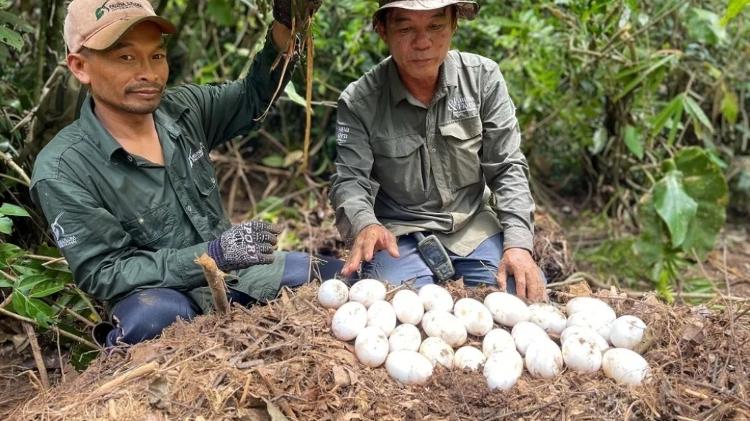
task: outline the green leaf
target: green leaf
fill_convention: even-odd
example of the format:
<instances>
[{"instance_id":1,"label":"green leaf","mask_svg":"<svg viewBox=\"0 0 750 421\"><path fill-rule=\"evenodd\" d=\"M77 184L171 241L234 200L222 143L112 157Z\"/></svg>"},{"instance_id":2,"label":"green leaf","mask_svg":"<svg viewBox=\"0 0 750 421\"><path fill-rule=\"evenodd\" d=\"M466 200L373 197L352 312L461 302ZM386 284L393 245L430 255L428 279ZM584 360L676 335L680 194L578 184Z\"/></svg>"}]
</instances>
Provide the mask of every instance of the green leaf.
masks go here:
<instances>
[{"instance_id":1,"label":"green leaf","mask_svg":"<svg viewBox=\"0 0 750 421\"><path fill-rule=\"evenodd\" d=\"M652 73L668 63L675 59L675 55L667 55L656 62L644 71L637 71L638 77L633 80L629 83L623 89L612 101L617 102L633 90L638 86Z\"/></svg>"},{"instance_id":2,"label":"green leaf","mask_svg":"<svg viewBox=\"0 0 750 421\"><path fill-rule=\"evenodd\" d=\"M16 288L22 291L26 294L29 294L31 290L35 288L39 285L49 281L51 279L45 275L37 274L28 274L19 276L19 280L18 284Z\"/></svg>"},{"instance_id":3,"label":"green leaf","mask_svg":"<svg viewBox=\"0 0 750 421\"><path fill-rule=\"evenodd\" d=\"M24 44L23 38L20 34L4 25L0 25L0 42L8 45L18 51L21 51Z\"/></svg>"},{"instance_id":4,"label":"green leaf","mask_svg":"<svg viewBox=\"0 0 750 421\"><path fill-rule=\"evenodd\" d=\"M624 141L626 145L630 152L634 155L640 160L642 160L644 156L643 142L642 142L640 134L635 127L628 125L624 131Z\"/></svg>"},{"instance_id":5,"label":"green leaf","mask_svg":"<svg viewBox=\"0 0 750 421\"><path fill-rule=\"evenodd\" d=\"M262 163L266 166L276 168L283 168L284 166L284 157L280 156L280 155L275 154L265 157L262 161Z\"/></svg>"},{"instance_id":6,"label":"green leaf","mask_svg":"<svg viewBox=\"0 0 750 421\"><path fill-rule=\"evenodd\" d=\"M683 183L686 193L698 203L696 216L691 224L684 242L681 247L684 250L696 253L702 260L714 247L717 239L726 219L726 211L729 201L729 191L726 179L720 167L705 150L696 147L682 149L675 157L675 162L678 169L683 175Z\"/></svg>"},{"instance_id":7,"label":"green leaf","mask_svg":"<svg viewBox=\"0 0 750 421\"><path fill-rule=\"evenodd\" d=\"M679 247L685 240L689 226L696 214L698 205L684 190L682 182L682 173L678 171L670 171L654 187L654 205L658 214L667 226L671 236L671 242L673 247Z\"/></svg>"},{"instance_id":8,"label":"green leaf","mask_svg":"<svg viewBox=\"0 0 750 421\"><path fill-rule=\"evenodd\" d=\"M50 296L59 292L65 289L66 284L64 281L57 279L49 279L38 284L32 288L28 295L32 298L42 298Z\"/></svg>"},{"instance_id":9,"label":"green leaf","mask_svg":"<svg viewBox=\"0 0 750 421\"><path fill-rule=\"evenodd\" d=\"M305 108L307 107L305 98L298 94L293 83L291 82L286 85L285 91L284 91L289 99L294 103L299 105Z\"/></svg>"},{"instance_id":10,"label":"green leaf","mask_svg":"<svg viewBox=\"0 0 750 421\"><path fill-rule=\"evenodd\" d=\"M739 15L746 6L750 5L750 0L730 0L728 6L727 10L725 14L722 18L720 22L721 26L726 26L729 22Z\"/></svg>"},{"instance_id":11,"label":"green leaf","mask_svg":"<svg viewBox=\"0 0 750 421\"><path fill-rule=\"evenodd\" d=\"M12 305L15 312L20 315L28 317L35 320L41 327L48 327L55 312L53 308L43 301L39 299L29 297L23 294L23 292L17 289L14 289L12 300Z\"/></svg>"},{"instance_id":12,"label":"green leaf","mask_svg":"<svg viewBox=\"0 0 750 421\"><path fill-rule=\"evenodd\" d=\"M23 208L12 204L4 203L0 208L0 215L11 216L26 217L30 216L28 212Z\"/></svg>"},{"instance_id":13,"label":"green leaf","mask_svg":"<svg viewBox=\"0 0 750 421\"><path fill-rule=\"evenodd\" d=\"M0 216L0 233L10 235L12 232L13 221L9 218L4 216Z\"/></svg>"},{"instance_id":14,"label":"green leaf","mask_svg":"<svg viewBox=\"0 0 750 421\"><path fill-rule=\"evenodd\" d=\"M218 23L223 26L231 26L235 21L233 6L233 2L226 0L213 0L207 3L207 11L216 21Z\"/></svg>"},{"instance_id":15,"label":"green leaf","mask_svg":"<svg viewBox=\"0 0 750 421\"><path fill-rule=\"evenodd\" d=\"M739 101L737 96L734 92L730 91L726 91L722 99L721 106L721 110L723 115L727 122L733 125L736 124L738 116L739 110Z\"/></svg>"},{"instance_id":16,"label":"green leaf","mask_svg":"<svg viewBox=\"0 0 750 421\"><path fill-rule=\"evenodd\" d=\"M10 281L3 277L0 277L0 288L8 288L13 287L13 283L10 282Z\"/></svg>"},{"instance_id":17,"label":"green leaf","mask_svg":"<svg viewBox=\"0 0 750 421\"><path fill-rule=\"evenodd\" d=\"M652 129L652 136L655 136L666 126L667 122L671 120L675 114L682 112L683 106L683 100L684 94L680 94L673 98L657 116L651 121Z\"/></svg>"},{"instance_id":18,"label":"green leaf","mask_svg":"<svg viewBox=\"0 0 750 421\"><path fill-rule=\"evenodd\" d=\"M600 153L605 148L608 138L608 133L606 128L600 126L595 132L592 139L592 145L589 149L592 155L596 155Z\"/></svg>"},{"instance_id":19,"label":"green leaf","mask_svg":"<svg viewBox=\"0 0 750 421\"><path fill-rule=\"evenodd\" d=\"M0 246L0 268L10 265L12 261L23 255L24 251L19 247L13 244L7 243L2 243Z\"/></svg>"},{"instance_id":20,"label":"green leaf","mask_svg":"<svg viewBox=\"0 0 750 421\"><path fill-rule=\"evenodd\" d=\"M685 111L694 119L698 121L712 133L714 130L713 126L708 118L698 104L689 96L685 94L683 103L685 107Z\"/></svg>"}]
</instances>

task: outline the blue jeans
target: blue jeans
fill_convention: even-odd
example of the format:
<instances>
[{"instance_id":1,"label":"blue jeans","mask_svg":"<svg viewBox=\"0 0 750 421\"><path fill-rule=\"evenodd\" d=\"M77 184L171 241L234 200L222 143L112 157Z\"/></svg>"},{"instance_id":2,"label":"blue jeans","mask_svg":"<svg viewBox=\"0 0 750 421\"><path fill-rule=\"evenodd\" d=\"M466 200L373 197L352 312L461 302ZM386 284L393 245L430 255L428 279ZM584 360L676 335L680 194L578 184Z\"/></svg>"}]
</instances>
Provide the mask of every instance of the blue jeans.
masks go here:
<instances>
[{"instance_id":1,"label":"blue jeans","mask_svg":"<svg viewBox=\"0 0 750 421\"><path fill-rule=\"evenodd\" d=\"M385 250L377 252L371 262L365 262L362 267L362 277L378 279L398 286L406 281L414 280L416 289L427 284L436 283L436 279L429 268L424 262L417 248L417 240L411 235L405 235L398 238L399 258L394 258ZM455 279L462 278L466 286L477 286L483 284L497 286L496 276L503 251L503 233L498 233L482 242L474 251L465 257L447 251L455 269ZM510 275L507 280L507 292L515 294L516 290L515 279Z\"/></svg>"},{"instance_id":2,"label":"blue jeans","mask_svg":"<svg viewBox=\"0 0 750 421\"><path fill-rule=\"evenodd\" d=\"M132 344L151 339L161 334L164 329L179 319L190 320L200 313L200 309L190 297L176 290L165 288L153 288L136 292L119 301L112 309L111 316L114 326L102 324L95 329L95 339L109 347L122 343ZM310 261L310 254L290 251L286 257L286 262L280 285L292 288L300 286L309 281L308 276ZM343 261L319 256L324 262L315 266L323 279L333 278L343 266ZM254 300L246 294L230 289L227 294L230 301L245 306L254 305Z\"/></svg>"}]
</instances>

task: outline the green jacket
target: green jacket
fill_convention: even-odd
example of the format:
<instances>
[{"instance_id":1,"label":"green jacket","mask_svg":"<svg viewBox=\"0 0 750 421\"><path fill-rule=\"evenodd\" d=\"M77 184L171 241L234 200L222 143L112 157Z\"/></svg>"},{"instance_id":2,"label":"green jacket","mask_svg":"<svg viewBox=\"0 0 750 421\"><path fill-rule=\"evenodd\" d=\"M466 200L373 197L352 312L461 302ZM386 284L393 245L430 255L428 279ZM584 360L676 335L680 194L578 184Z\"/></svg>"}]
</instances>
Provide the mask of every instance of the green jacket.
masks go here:
<instances>
[{"instance_id":1,"label":"green jacket","mask_svg":"<svg viewBox=\"0 0 750 421\"><path fill-rule=\"evenodd\" d=\"M281 65L270 71L278 52L269 36L263 49L256 58L251 71L245 79L218 85L185 85L167 90L154 116L165 160L165 166L155 165L139 157L128 154L100 123L94 112L94 103L90 97L84 102L79 119L61 131L37 156L32 177L31 194L35 203L42 208L58 246L67 260L80 288L98 299L116 301L139 289L162 287L188 292L207 285L201 270L193 260L207 250L207 242L216 238L229 227L230 223L223 209L214 169L208 151L237 136L246 134L259 124L255 121L271 102L281 77ZM254 267L257 276L246 277L235 287L259 300L272 298L278 291L284 260L282 255L274 264Z\"/></svg>"},{"instance_id":2,"label":"green jacket","mask_svg":"<svg viewBox=\"0 0 750 421\"><path fill-rule=\"evenodd\" d=\"M351 240L367 225L381 223L396 235L426 230L435 232L448 249L459 255L468 255L484 240L502 230L504 234L504 247L533 248L533 219L534 203L529 190L527 162L520 149L521 138L515 111L504 80L496 63L479 55L450 51L443 64L434 98L427 108L411 95L401 82L396 65L391 58L386 59L344 91L338 101L336 173L333 178L330 196L336 215L337 226L343 237Z\"/></svg>"}]
</instances>

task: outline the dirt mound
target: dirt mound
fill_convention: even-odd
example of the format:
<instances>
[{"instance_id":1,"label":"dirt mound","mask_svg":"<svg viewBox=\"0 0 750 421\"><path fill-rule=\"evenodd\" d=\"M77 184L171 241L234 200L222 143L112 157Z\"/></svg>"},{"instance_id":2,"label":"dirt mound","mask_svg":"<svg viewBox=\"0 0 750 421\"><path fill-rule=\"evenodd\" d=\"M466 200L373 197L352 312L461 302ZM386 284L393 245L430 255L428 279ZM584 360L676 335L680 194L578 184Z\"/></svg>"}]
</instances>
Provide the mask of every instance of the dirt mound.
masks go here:
<instances>
[{"instance_id":1,"label":"dirt mound","mask_svg":"<svg viewBox=\"0 0 750 421\"><path fill-rule=\"evenodd\" d=\"M157 420L161 419L336 420L401 420L602 419L749 419L750 411L748 400L748 369L750 365L750 306L745 304L717 303L719 310L667 306L652 298L637 301L603 292L619 313L635 314L644 319L651 330L644 353L652 368L653 380L640 388L617 385L600 372L587 375L566 372L552 380L533 379L526 372L510 392L489 392L482 374L438 370L425 387L402 387L390 379L383 368L369 369L356 362L351 344L333 339L328 328L333 313L320 307L315 300L316 285L310 285L293 292L283 291L281 297L268 305L251 309L235 308L229 316L201 316L191 323L178 323L168 329L162 338L99 358L85 373L16 408L9 419L80 419ZM463 292L473 296L489 293L491 288ZM460 285L452 287L454 294L460 292Z\"/></svg>"}]
</instances>

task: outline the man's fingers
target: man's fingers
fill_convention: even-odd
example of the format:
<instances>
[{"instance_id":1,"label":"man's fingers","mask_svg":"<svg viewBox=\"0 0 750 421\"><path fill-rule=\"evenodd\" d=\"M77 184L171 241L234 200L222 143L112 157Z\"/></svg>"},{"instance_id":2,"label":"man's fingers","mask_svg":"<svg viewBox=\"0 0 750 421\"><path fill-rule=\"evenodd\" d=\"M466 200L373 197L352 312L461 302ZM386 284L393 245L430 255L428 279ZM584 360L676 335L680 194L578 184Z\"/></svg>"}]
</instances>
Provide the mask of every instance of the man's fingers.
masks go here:
<instances>
[{"instance_id":1,"label":"man's fingers","mask_svg":"<svg viewBox=\"0 0 750 421\"><path fill-rule=\"evenodd\" d=\"M372 236L367 236L364 241L362 247L362 253L365 261L369 262L373 259L374 253L374 249L378 239Z\"/></svg>"},{"instance_id":2,"label":"man's fingers","mask_svg":"<svg viewBox=\"0 0 750 421\"><path fill-rule=\"evenodd\" d=\"M385 247L386 245L386 249L391 256L395 258L399 258L400 257L400 253L398 247L397 241L393 235L389 233L387 237Z\"/></svg>"},{"instance_id":3,"label":"man's fingers","mask_svg":"<svg viewBox=\"0 0 750 421\"><path fill-rule=\"evenodd\" d=\"M507 291L507 274L505 266L505 264L501 264L498 270L497 277L496 276L498 287L499 287L501 291Z\"/></svg>"},{"instance_id":4,"label":"man's fingers","mask_svg":"<svg viewBox=\"0 0 750 421\"><path fill-rule=\"evenodd\" d=\"M520 298L524 299L527 298L527 294L526 289L527 286L525 273L521 271L517 271L517 273L514 273L516 285L516 295Z\"/></svg>"},{"instance_id":5,"label":"man's fingers","mask_svg":"<svg viewBox=\"0 0 750 421\"><path fill-rule=\"evenodd\" d=\"M269 264L274 262L275 256L272 254L260 254L259 257L259 263L262 264Z\"/></svg>"},{"instance_id":6,"label":"man's fingers","mask_svg":"<svg viewBox=\"0 0 750 421\"><path fill-rule=\"evenodd\" d=\"M347 260L341 272L345 276L349 276L357 270L362 259L361 247L356 240L354 245L351 254Z\"/></svg>"}]
</instances>

